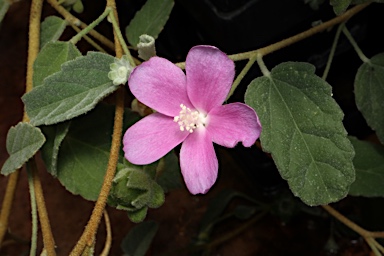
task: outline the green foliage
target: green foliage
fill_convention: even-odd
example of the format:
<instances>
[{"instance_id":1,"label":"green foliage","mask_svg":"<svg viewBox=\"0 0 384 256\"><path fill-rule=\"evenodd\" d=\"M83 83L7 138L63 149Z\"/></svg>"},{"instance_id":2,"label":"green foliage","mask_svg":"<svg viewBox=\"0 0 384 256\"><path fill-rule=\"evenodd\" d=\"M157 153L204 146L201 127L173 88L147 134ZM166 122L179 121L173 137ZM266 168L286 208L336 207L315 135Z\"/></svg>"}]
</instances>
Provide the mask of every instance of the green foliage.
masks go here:
<instances>
[{"instance_id":1,"label":"green foliage","mask_svg":"<svg viewBox=\"0 0 384 256\"><path fill-rule=\"evenodd\" d=\"M20 122L15 127L11 127L7 135L6 144L6 149L10 156L3 165L1 170L1 174L7 175L13 172L19 168L33 156L40 148L45 142L45 138L40 129L29 124Z\"/></svg>"},{"instance_id":2,"label":"green foliage","mask_svg":"<svg viewBox=\"0 0 384 256\"><path fill-rule=\"evenodd\" d=\"M40 37L40 49L41 49L49 42L54 42L58 40L64 31L67 25L66 21L56 16L47 16L41 24L41 29L40 27L41 32Z\"/></svg>"},{"instance_id":3,"label":"green foliage","mask_svg":"<svg viewBox=\"0 0 384 256\"><path fill-rule=\"evenodd\" d=\"M61 144L68 132L70 124L70 121L65 122L55 125L49 126L45 126L41 127L43 134L45 135L46 141L41 150L43 160L46 165L47 171L56 177L57 175L57 164L59 151Z\"/></svg>"},{"instance_id":4,"label":"green foliage","mask_svg":"<svg viewBox=\"0 0 384 256\"><path fill-rule=\"evenodd\" d=\"M168 19L174 5L174 0L147 0L141 10L136 13L135 17L131 20L130 24L126 28L126 36L130 44L135 48L139 42L139 37L144 34L149 35L156 39L164 27Z\"/></svg>"},{"instance_id":5,"label":"green foliage","mask_svg":"<svg viewBox=\"0 0 384 256\"><path fill-rule=\"evenodd\" d=\"M338 15L344 13L351 3L352 0L330 0L330 3L333 7L334 12Z\"/></svg>"},{"instance_id":6,"label":"green foliage","mask_svg":"<svg viewBox=\"0 0 384 256\"><path fill-rule=\"evenodd\" d=\"M354 183L352 183L349 193L351 195L357 196L374 197L384 197L384 149L382 145L373 144L369 142L361 141L355 138L351 137L351 141L355 149L356 154L354 160L354 164L356 171L356 179Z\"/></svg>"},{"instance_id":7,"label":"green foliage","mask_svg":"<svg viewBox=\"0 0 384 256\"><path fill-rule=\"evenodd\" d=\"M78 194L89 200L96 200L103 182L104 177L108 162L111 143L114 115L114 107L101 104L86 115L77 118L71 121L71 125L69 130L62 142L59 152L59 157L57 161L57 177L62 184L66 187L66 189L74 194ZM125 130L140 118L137 115L126 109L124 116L124 124L123 129ZM57 136L61 136L59 132L53 139L58 140ZM123 162L122 153L120 163ZM55 142L50 142L51 145ZM51 163L46 163L47 166Z\"/></svg>"},{"instance_id":8,"label":"green foliage","mask_svg":"<svg viewBox=\"0 0 384 256\"><path fill-rule=\"evenodd\" d=\"M381 53L373 57L372 57L370 61L361 65L356 75L354 86L356 105L363 115L370 127L375 130L378 137L381 142L384 143L384 100L383 102L384 94L384 53Z\"/></svg>"},{"instance_id":9,"label":"green foliage","mask_svg":"<svg viewBox=\"0 0 384 256\"><path fill-rule=\"evenodd\" d=\"M121 245L121 248L125 255L140 256L145 256L155 235L157 232L159 226L156 222L152 221L145 221L133 227L130 231L124 238Z\"/></svg>"},{"instance_id":10,"label":"green foliage","mask_svg":"<svg viewBox=\"0 0 384 256\"><path fill-rule=\"evenodd\" d=\"M25 105L27 114L30 118L32 124L37 126L42 124L49 125L72 119L93 109L100 100L117 89L119 85L113 85L113 82L107 77L110 70L110 64L114 62L114 57L98 52L90 52L85 56L79 57L72 61L68 61L61 66L61 70L46 78L41 86L35 88L21 98Z\"/></svg>"},{"instance_id":11,"label":"green foliage","mask_svg":"<svg viewBox=\"0 0 384 256\"><path fill-rule=\"evenodd\" d=\"M40 51L34 63L33 82L33 86L36 87L43 85L43 80L47 77L55 73L60 71L62 64L70 60L72 60L82 55L80 52L76 47L76 46L69 42L48 42L44 48Z\"/></svg>"},{"instance_id":12,"label":"green foliage","mask_svg":"<svg viewBox=\"0 0 384 256\"><path fill-rule=\"evenodd\" d=\"M139 222L143 221L146 215L148 207L153 208L158 208L163 204L165 199L163 190L160 185L158 185L154 179L156 164L153 165L145 166L139 166L131 165L118 171L116 175L110 195L109 204L119 209L126 210L130 219L134 222Z\"/></svg>"},{"instance_id":13,"label":"green foliage","mask_svg":"<svg viewBox=\"0 0 384 256\"><path fill-rule=\"evenodd\" d=\"M315 69L311 64L288 62L279 65L272 69L269 77L259 77L251 82L245 94L245 100L247 104L254 108L258 115L263 128L260 139L264 151L271 153L282 177L287 180L292 192L308 205L320 205L338 201L347 195L350 185L355 180L355 175L352 161L354 156L354 151L342 123L343 113L332 97L331 87L323 80L314 74Z\"/></svg>"}]
</instances>

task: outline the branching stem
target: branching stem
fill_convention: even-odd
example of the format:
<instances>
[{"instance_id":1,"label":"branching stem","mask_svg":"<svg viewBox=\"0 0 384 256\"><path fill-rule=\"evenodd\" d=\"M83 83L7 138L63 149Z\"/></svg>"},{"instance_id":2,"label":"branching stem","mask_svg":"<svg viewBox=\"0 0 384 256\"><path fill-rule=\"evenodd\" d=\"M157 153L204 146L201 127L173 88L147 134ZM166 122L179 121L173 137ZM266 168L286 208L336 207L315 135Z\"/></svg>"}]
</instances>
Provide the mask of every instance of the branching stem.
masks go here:
<instances>
[{"instance_id":1,"label":"branching stem","mask_svg":"<svg viewBox=\"0 0 384 256\"><path fill-rule=\"evenodd\" d=\"M87 245L89 246L93 244L94 240L101 218L103 214L116 170L119 156L119 152L121 144L123 120L124 108L124 92L122 87L116 91L116 105L114 123L110 155L106 172L101 190L87 225L82 235L75 246L70 255L73 256L80 256ZM117 58L121 58L123 54L123 50L122 48L115 30L114 29L115 50ZM116 21L118 22L115 0L107 0L107 7L112 8Z\"/></svg>"}]
</instances>

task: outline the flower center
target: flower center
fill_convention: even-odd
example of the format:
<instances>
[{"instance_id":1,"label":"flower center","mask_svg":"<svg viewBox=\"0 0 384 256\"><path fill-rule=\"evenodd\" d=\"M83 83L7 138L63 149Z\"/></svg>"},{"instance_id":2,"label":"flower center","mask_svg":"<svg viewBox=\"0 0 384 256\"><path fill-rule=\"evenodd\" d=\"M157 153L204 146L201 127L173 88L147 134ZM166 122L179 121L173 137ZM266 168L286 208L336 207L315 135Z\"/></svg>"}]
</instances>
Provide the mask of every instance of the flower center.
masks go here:
<instances>
[{"instance_id":1,"label":"flower center","mask_svg":"<svg viewBox=\"0 0 384 256\"><path fill-rule=\"evenodd\" d=\"M205 125L206 121L206 115L203 114L196 110L192 111L189 107L188 109L183 103L179 106L181 107L181 112L180 110L179 115L174 117L174 122L178 123L180 127L180 131L184 131L185 130L191 133L197 128Z\"/></svg>"}]
</instances>

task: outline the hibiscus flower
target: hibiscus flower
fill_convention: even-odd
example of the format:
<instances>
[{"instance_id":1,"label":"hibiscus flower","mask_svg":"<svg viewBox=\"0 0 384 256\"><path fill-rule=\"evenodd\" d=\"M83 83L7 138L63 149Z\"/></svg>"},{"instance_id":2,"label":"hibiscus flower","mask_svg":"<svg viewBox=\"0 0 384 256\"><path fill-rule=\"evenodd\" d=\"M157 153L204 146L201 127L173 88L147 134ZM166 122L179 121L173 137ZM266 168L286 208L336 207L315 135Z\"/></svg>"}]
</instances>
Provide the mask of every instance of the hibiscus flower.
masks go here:
<instances>
[{"instance_id":1,"label":"hibiscus flower","mask_svg":"<svg viewBox=\"0 0 384 256\"><path fill-rule=\"evenodd\" d=\"M254 110L248 106L242 103L223 104L230 90L235 74L235 66L233 61L225 54L215 47L211 46L195 46L189 52L186 59L185 74L181 69L171 62L163 58L153 57L135 68L130 75L128 83L132 93L138 100L156 111L137 122L126 131L123 140L125 158L133 164L144 165L157 161L182 142L179 158L181 170L187 189L193 194L206 193L216 181L218 172L218 161L214 149L213 142L219 145L232 148L240 141L246 147L252 146L260 135L261 126Z\"/></svg>"}]
</instances>

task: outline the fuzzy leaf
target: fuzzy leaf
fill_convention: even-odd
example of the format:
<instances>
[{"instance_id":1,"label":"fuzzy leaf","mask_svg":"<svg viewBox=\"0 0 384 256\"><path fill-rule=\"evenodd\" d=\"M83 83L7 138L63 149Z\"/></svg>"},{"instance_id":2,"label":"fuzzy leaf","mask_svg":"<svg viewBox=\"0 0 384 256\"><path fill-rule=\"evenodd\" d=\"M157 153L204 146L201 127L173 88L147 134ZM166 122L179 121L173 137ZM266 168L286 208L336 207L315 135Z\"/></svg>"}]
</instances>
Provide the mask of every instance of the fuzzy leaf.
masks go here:
<instances>
[{"instance_id":1,"label":"fuzzy leaf","mask_svg":"<svg viewBox=\"0 0 384 256\"><path fill-rule=\"evenodd\" d=\"M381 53L371 58L370 62L361 65L356 75L354 86L355 97L357 106L365 118L369 126L376 131L377 136L382 143L384 143L384 100L383 102L384 94L384 53Z\"/></svg>"},{"instance_id":2,"label":"fuzzy leaf","mask_svg":"<svg viewBox=\"0 0 384 256\"><path fill-rule=\"evenodd\" d=\"M41 149L42 157L47 169L47 171L56 177L57 175L57 163L59 151L61 144L69 130L70 122L66 122L55 125L49 126L45 126L41 127L42 131L46 138L46 142Z\"/></svg>"},{"instance_id":3,"label":"fuzzy leaf","mask_svg":"<svg viewBox=\"0 0 384 256\"><path fill-rule=\"evenodd\" d=\"M144 207L140 209L135 211L128 211L127 214L130 220L135 223L139 223L143 221L147 215L148 207ZM117 209L119 209L118 207Z\"/></svg>"},{"instance_id":4,"label":"fuzzy leaf","mask_svg":"<svg viewBox=\"0 0 384 256\"><path fill-rule=\"evenodd\" d=\"M79 57L62 65L60 71L46 78L41 86L35 88L22 97L28 115L32 124L37 126L42 124L49 125L72 119L89 111L95 107L98 102L118 88L118 85L113 85L113 82L107 77L110 70L110 64L114 62L114 57L109 55L97 52L89 52L86 56Z\"/></svg>"},{"instance_id":5,"label":"fuzzy leaf","mask_svg":"<svg viewBox=\"0 0 384 256\"><path fill-rule=\"evenodd\" d=\"M7 151L10 155L4 164L1 170L1 174L7 175L13 172L18 169L34 155L40 148L45 142L45 138L40 129L29 124L20 122L20 123L13 127L11 127L7 135L6 144Z\"/></svg>"},{"instance_id":6,"label":"fuzzy leaf","mask_svg":"<svg viewBox=\"0 0 384 256\"><path fill-rule=\"evenodd\" d=\"M43 80L47 77L59 71L60 71L62 64L77 57L81 56L80 51L76 47L76 46L69 42L48 42L46 46L40 51L34 63L33 82L34 87L37 87L43 85Z\"/></svg>"},{"instance_id":7,"label":"fuzzy leaf","mask_svg":"<svg viewBox=\"0 0 384 256\"><path fill-rule=\"evenodd\" d=\"M130 24L126 28L126 36L130 44L135 48L139 42L139 37L144 34L149 35L156 39L164 27L167 21L172 10L174 4L174 0L147 0L141 10L136 13L135 17L131 20Z\"/></svg>"},{"instance_id":8,"label":"fuzzy leaf","mask_svg":"<svg viewBox=\"0 0 384 256\"><path fill-rule=\"evenodd\" d=\"M91 200L96 200L98 196L104 177L109 157L114 116L114 108L100 103L98 107L86 115L77 118L71 121L71 125L69 130L63 141L59 152L59 156L57 164L57 177L62 184L66 187L66 189L74 194L79 194L86 199ZM123 129L125 130L131 125L139 119L137 115L126 109L124 117L124 124ZM121 151L121 157L120 162L122 162L123 157Z\"/></svg>"},{"instance_id":9,"label":"fuzzy leaf","mask_svg":"<svg viewBox=\"0 0 384 256\"><path fill-rule=\"evenodd\" d=\"M354 150L348 138L342 123L343 113L332 97L331 87L323 80L314 74L315 67L307 63L286 62L279 65L272 70L269 77L260 77L252 81L247 89L245 96L245 102L256 110L263 128L260 139L264 151L271 153L282 177L287 180L292 192L308 205L320 205L338 201L347 195L350 185L354 181L355 177L353 164Z\"/></svg>"},{"instance_id":10,"label":"fuzzy leaf","mask_svg":"<svg viewBox=\"0 0 384 256\"><path fill-rule=\"evenodd\" d=\"M124 238L121 245L121 248L124 253L129 256L145 256L148 249L154 237L158 230L158 226L159 226L156 222L152 221L147 221L139 224L132 228L128 234Z\"/></svg>"},{"instance_id":11,"label":"fuzzy leaf","mask_svg":"<svg viewBox=\"0 0 384 256\"><path fill-rule=\"evenodd\" d=\"M351 141L355 149L356 154L354 159L354 163L356 171L356 179L354 183L352 183L349 194L354 196L377 197L384 197L384 148L382 145L378 145L356 139L351 137Z\"/></svg>"},{"instance_id":12,"label":"fuzzy leaf","mask_svg":"<svg viewBox=\"0 0 384 256\"><path fill-rule=\"evenodd\" d=\"M58 40L64 31L67 25L66 21L56 16L49 16L45 18L45 19L41 24L40 45L40 49L41 49L49 42L53 41L53 42Z\"/></svg>"}]
</instances>

